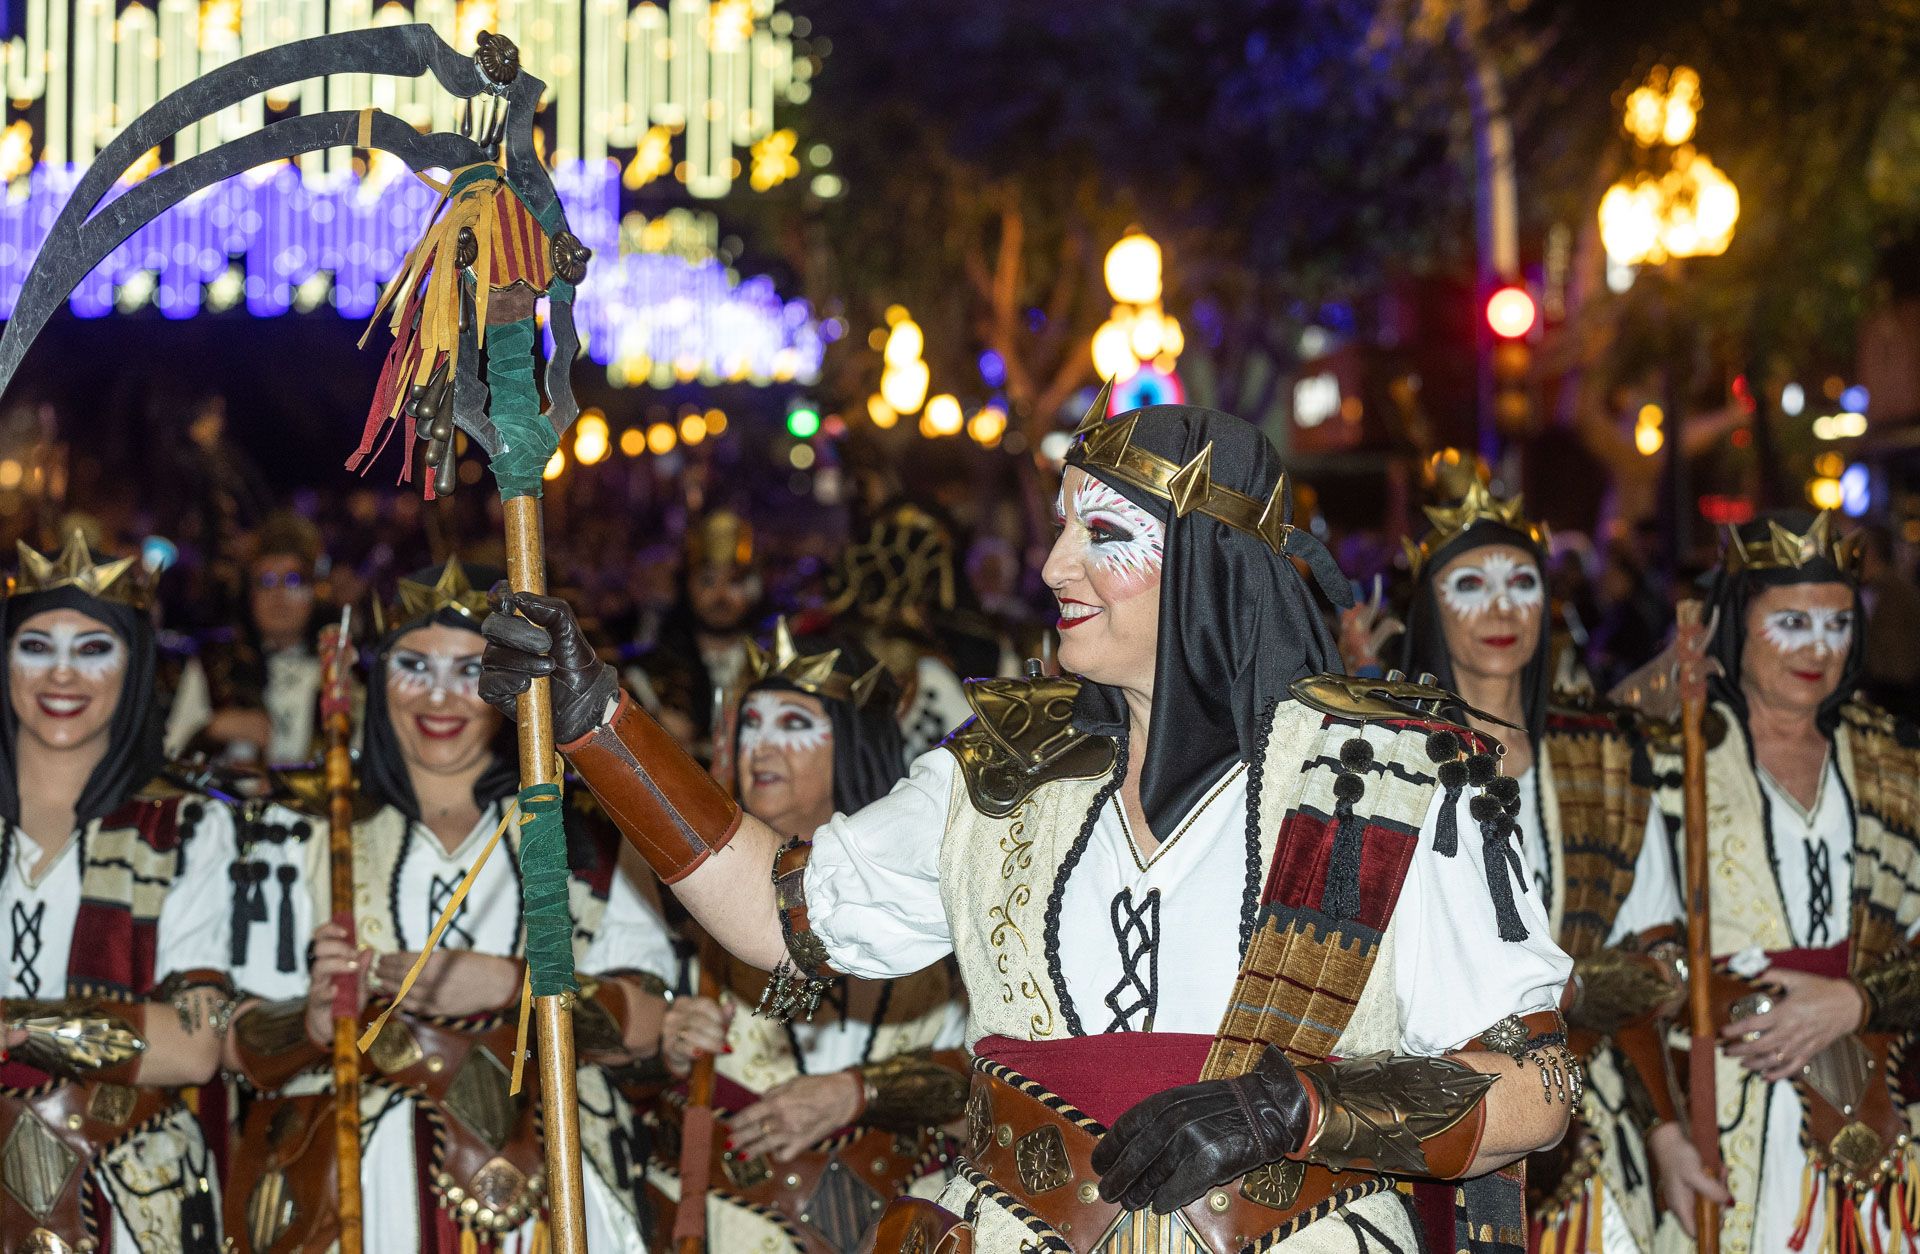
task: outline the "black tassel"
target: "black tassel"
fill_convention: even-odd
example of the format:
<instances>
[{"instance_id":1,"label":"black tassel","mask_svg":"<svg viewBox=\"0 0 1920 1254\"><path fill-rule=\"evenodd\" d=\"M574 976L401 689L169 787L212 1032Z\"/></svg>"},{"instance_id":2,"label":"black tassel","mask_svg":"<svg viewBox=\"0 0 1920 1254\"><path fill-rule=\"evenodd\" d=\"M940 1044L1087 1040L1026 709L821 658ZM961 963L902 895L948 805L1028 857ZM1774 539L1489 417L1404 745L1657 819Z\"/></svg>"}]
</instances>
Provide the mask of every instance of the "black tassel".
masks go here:
<instances>
[{"instance_id":1,"label":"black tassel","mask_svg":"<svg viewBox=\"0 0 1920 1254\"><path fill-rule=\"evenodd\" d=\"M1467 767L1457 760L1443 763L1438 767L1438 777L1444 789L1443 803L1436 827L1435 838L1435 852L1444 857L1455 857L1458 852L1457 810L1459 799L1467 781Z\"/></svg>"},{"instance_id":2,"label":"black tassel","mask_svg":"<svg viewBox=\"0 0 1920 1254\"><path fill-rule=\"evenodd\" d=\"M183 1185L186 1192L181 1204L181 1249L184 1254L218 1254L219 1247L217 1218L210 1184L205 1175L195 1171L183 1160Z\"/></svg>"},{"instance_id":3,"label":"black tassel","mask_svg":"<svg viewBox=\"0 0 1920 1254\"><path fill-rule=\"evenodd\" d=\"M293 865L282 865L277 870L277 877L281 887L278 930L277 969L283 973L291 973L297 970L296 956L293 887L298 877L298 870Z\"/></svg>"},{"instance_id":4,"label":"black tassel","mask_svg":"<svg viewBox=\"0 0 1920 1254\"><path fill-rule=\"evenodd\" d=\"M1621 1181L1623 1188L1629 1191L1637 1190L1642 1182L1642 1176L1629 1147L1624 1124L1616 1124L1615 1132L1622 1177Z\"/></svg>"},{"instance_id":5,"label":"black tassel","mask_svg":"<svg viewBox=\"0 0 1920 1254\"><path fill-rule=\"evenodd\" d=\"M1364 783L1357 774L1341 773L1334 780L1336 829L1321 900L1321 911L1336 921L1356 918L1360 911L1360 886L1364 821L1352 811L1355 804L1364 793Z\"/></svg>"},{"instance_id":6,"label":"black tassel","mask_svg":"<svg viewBox=\"0 0 1920 1254\"><path fill-rule=\"evenodd\" d=\"M1470 802L1470 812L1481 827L1486 874L1490 895L1494 905L1500 938L1506 942L1524 941L1530 935L1517 913L1510 875L1520 878L1524 885L1524 871L1519 858L1508 837L1511 822L1498 800L1483 792Z\"/></svg>"},{"instance_id":7,"label":"black tassel","mask_svg":"<svg viewBox=\"0 0 1920 1254\"><path fill-rule=\"evenodd\" d=\"M230 928L230 955L233 966L241 966L247 962L250 945L250 931L254 922L265 922L269 917L262 885L267 872L266 865L258 860L234 863L229 870L233 885L232 914ZM289 971L295 968L282 968Z\"/></svg>"}]
</instances>

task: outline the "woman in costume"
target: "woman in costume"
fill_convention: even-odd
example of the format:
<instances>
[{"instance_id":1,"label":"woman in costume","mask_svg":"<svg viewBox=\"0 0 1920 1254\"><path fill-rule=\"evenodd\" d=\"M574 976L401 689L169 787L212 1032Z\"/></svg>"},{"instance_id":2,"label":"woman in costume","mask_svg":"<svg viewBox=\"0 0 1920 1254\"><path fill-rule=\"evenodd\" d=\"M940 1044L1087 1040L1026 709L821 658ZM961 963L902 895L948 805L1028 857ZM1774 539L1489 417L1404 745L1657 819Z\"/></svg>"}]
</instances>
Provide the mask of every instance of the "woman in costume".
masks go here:
<instances>
[{"instance_id":1,"label":"woman in costume","mask_svg":"<svg viewBox=\"0 0 1920 1254\"><path fill-rule=\"evenodd\" d=\"M1521 1183L1501 1168L1561 1137L1580 1079L1555 1008L1570 969L1535 905L1511 882L1508 804L1518 800L1479 737L1430 713L1438 690L1325 675L1336 652L1297 556L1329 598L1344 602L1347 584L1324 547L1289 523L1288 488L1272 448L1249 423L1198 407L1154 407L1103 422L1104 395L1078 431L1057 507L1062 529L1043 574L1061 606L1063 678L985 681L968 689L977 716L884 799L793 842L742 813L617 690L560 600L511 593L490 621L484 693L503 705L536 674L554 677L556 736L629 838L712 935L744 961L778 971L768 1005L776 1012L804 1009L818 983L842 973L892 979L953 955L970 995L969 1041L976 1056L963 1165L939 1204L900 1205L882 1222L879 1249L932 1248L928 1237L964 1224L979 1248L1234 1250L1252 1241L1292 1250L1417 1249L1414 1215L1452 1247L1459 1222L1511 1249L1523 1238ZM1429 1181L1418 1205L1390 1185L1396 1175Z\"/></svg>"},{"instance_id":2,"label":"woman in costume","mask_svg":"<svg viewBox=\"0 0 1920 1254\"><path fill-rule=\"evenodd\" d=\"M476 695L485 599L454 560L402 582L369 683L360 786L373 811L353 828L356 949L332 921L324 820L302 846L304 922L314 920L312 960L275 990L273 973L256 974L249 991L284 998L249 1002L235 1015L227 1064L261 1100L245 1122L229 1198L229 1231L249 1251L325 1248L333 1221L335 1167L331 1133L290 1136L285 1127L318 1119L327 1110L334 976L347 972L362 980L363 999L392 1000L444 910L452 919L407 997L367 1051L362 1092L362 1187L366 1249L521 1254L541 1247L545 1174L532 1070L520 1097L508 1092L524 967L517 824L510 823L463 898L459 888L498 830L518 785L517 758L509 727ZM635 967L662 969L672 960L658 917L637 908L631 888L615 893L617 838L602 824L569 813L570 901L582 971L607 970L602 952L630 952ZM662 1002L626 979L586 980L575 1028L582 1054L623 1057L627 1029L656 1041ZM630 1181L613 1178L605 1145L593 1145L586 1174L588 1232L595 1251L642 1249ZM626 1128L632 1115L594 1068L585 1067L579 1085L586 1126Z\"/></svg>"},{"instance_id":3,"label":"woman in costume","mask_svg":"<svg viewBox=\"0 0 1920 1254\"><path fill-rule=\"evenodd\" d=\"M1648 1159L1651 1150L1664 1174L1698 1168L1684 1152L1659 1022L1677 1010L1682 906L1664 833L1648 838L1650 778L1640 739L1620 711L1555 707L1551 700L1545 528L1525 518L1520 498L1498 499L1474 479L1460 501L1425 509L1432 527L1419 544L1406 545L1415 583L1402 666L1462 698L1471 727L1503 744L1505 769L1520 783L1519 833L1530 876L1558 943L1574 958L1575 997L1566 1015L1587 1066L1588 1088L1575 1130L1562 1145L1530 1160L1527 1174L1536 1244L1562 1248L1581 1234L1604 1234L1600 1246L1612 1254L1649 1247L1655 1220ZM1709 1178L1695 1176L1689 1187L1719 1189Z\"/></svg>"},{"instance_id":4,"label":"woman in costume","mask_svg":"<svg viewBox=\"0 0 1920 1254\"><path fill-rule=\"evenodd\" d=\"M227 1012L225 882L233 851L232 818L224 806L160 783L161 731L154 685L156 652L145 588L132 558L97 563L77 532L56 560L21 545L19 581L0 609L8 651L0 742L0 909L8 923L4 1007L7 1056L0 1073L0 1245L9 1250L215 1251L219 1248L217 1176L206 1138L176 1091L214 1076Z\"/></svg>"},{"instance_id":5,"label":"woman in costume","mask_svg":"<svg viewBox=\"0 0 1920 1254\"><path fill-rule=\"evenodd\" d=\"M1720 1248L1728 1253L1889 1249L1892 1227L1910 1244L1920 1215L1920 1172L1910 1143L1914 1110L1891 1083L1891 1044L1920 1024L1920 962L1910 944L1920 920L1920 842L1913 791L1920 774L1920 731L1871 705L1855 691L1862 661L1857 551L1826 513L1765 518L1731 534L1707 601L1714 663L1706 761L1713 950L1722 1039L1715 1071L1721 1150L1733 1203L1724 1210ZM1655 756L1657 831L1683 847L1683 761L1678 745ZM1661 1248L1687 1249L1686 1237L1671 1222L1661 1229ZM1690 1196L1672 1199L1675 1214L1691 1214Z\"/></svg>"},{"instance_id":6,"label":"woman in costume","mask_svg":"<svg viewBox=\"0 0 1920 1254\"><path fill-rule=\"evenodd\" d=\"M700 1052L716 1054L717 1107L726 1113L731 1149L715 1158L707 1234L713 1250L791 1250L809 1254L852 1254L883 1204L923 1177L943 1177L946 1158L941 1127L960 1117L966 1092L965 1011L951 967L943 962L893 981L835 979L808 1021L783 1023L749 1013L764 992L768 977L713 951L702 955L720 974L719 998L681 996L668 1010L662 1032L663 1055L674 1074L685 1075ZM880 799L904 774L893 684L879 663L857 645L791 636L781 619L771 654L750 650L749 686L737 710L737 770L741 806L776 832L802 835ZM676 1161L656 1172L678 1199ZM667 1102L662 1113L672 1120L679 1105Z\"/></svg>"}]
</instances>

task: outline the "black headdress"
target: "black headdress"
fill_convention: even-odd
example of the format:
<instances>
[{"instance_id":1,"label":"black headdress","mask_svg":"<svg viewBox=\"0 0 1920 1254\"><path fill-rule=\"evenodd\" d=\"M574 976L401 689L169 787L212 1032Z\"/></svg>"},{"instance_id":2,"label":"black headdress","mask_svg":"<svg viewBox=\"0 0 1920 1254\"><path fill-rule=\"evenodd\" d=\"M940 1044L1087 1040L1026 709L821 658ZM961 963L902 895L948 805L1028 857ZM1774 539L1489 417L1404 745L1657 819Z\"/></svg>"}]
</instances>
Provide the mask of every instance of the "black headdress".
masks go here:
<instances>
[{"instance_id":1,"label":"black headdress","mask_svg":"<svg viewBox=\"0 0 1920 1254\"><path fill-rule=\"evenodd\" d=\"M805 637L795 640L786 635L784 620L776 631L776 651L770 655L756 651L752 663L761 673L745 691L799 691L818 698L830 718L833 738L833 801L836 811L849 814L883 797L904 775L904 748L894 711L899 696L891 678L866 650L851 640Z\"/></svg>"},{"instance_id":2,"label":"black headdress","mask_svg":"<svg viewBox=\"0 0 1920 1254\"><path fill-rule=\"evenodd\" d=\"M1420 547L1409 546L1416 582L1402 649L1402 669L1410 676L1433 674L1437 687L1456 693L1455 671L1447 648L1435 582L1440 571L1455 558L1474 549L1502 545L1518 548L1533 557L1545 588L1547 556L1543 529L1529 523L1520 513L1520 498L1499 502L1476 484L1468 497L1448 508L1427 510L1435 528ZM1552 685L1550 620L1544 604L1539 635L1533 654L1522 671L1521 684L1524 718L1529 738L1537 742L1544 729Z\"/></svg>"},{"instance_id":3,"label":"black headdress","mask_svg":"<svg viewBox=\"0 0 1920 1254\"><path fill-rule=\"evenodd\" d=\"M1721 565L1714 571L1705 610L1709 620L1717 613L1719 622L1709 650L1724 674L1709 679L1711 696L1728 704L1744 721L1747 711L1741 680L1747 613L1751 600L1762 589L1808 583L1844 583L1853 590L1855 628L1839 684L1817 711L1816 722L1821 731L1829 734L1838 723L1840 709L1857 689L1864 661L1864 617L1859 590L1859 537L1834 537L1831 512L1784 511L1768 514L1731 532Z\"/></svg>"},{"instance_id":4,"label":"black headdress","mask_svg":"<svg viewBox=\"0 0 1920 1254\"><path fill-rule=\"evenodd\" d=\"M1267 716L1297 678L1340 669L1337 648L1310 585L1295 560L1305 563L1323 594L1339 608L1351 603L1350 589L1326 548L1307 532L1291 527L1287 484L1277 455L1257 427L1228 414L1193 406L1154 406L1102 423L1090 421L1066 458L1164 522L1165 534L1151 736L1141 779L1142 803L1154 833L1166 836L1234 762L1259 759ZM1088 682L1079 695L1074 723L1084 731L1124 738L1128 713L1120 690ZM1164 477L1158 492L1140 485ZM1161 474L1168 462L1178 469L1169 479Z\"/></svg>"},{"instance_id":5,"label":"black headdress","mask_svg":"<svg viewBox=\"0 0 1920 1254\"><path fill-rule=\"evenodd\" d=\"M486 566L461 570L456 561L421 571L402 581L402 605L413 611L388 624L389 630L378 642L367 689L361 769L364 789L372 800L393 806L414 821L421 817L419 803L393 729L386 696L386 665L397 640L411 631L438 624L473 632L478 640L485 608L484 590L504 575ZM512 724L503 722L492 746L492 762L473 784L474 801L482 808L517 791L518 761ZM450 595L434 595L435 589Z\"/></svg>"},{"instance_id":6,"label":"black headdress","mask_svg":"<svg viewBox=\"0 0 1920 1254\"><path fill-rule=\"evenodd\" d=\"M111 721L107 753L91 773L75 805L77 826L114 812L155 776L164 764L162 715L155 696L156 646L151 619L128 589L137 576L125 560L96 567L77 537L66 553L84 555L84 570L64 559L53 572L37 553L40 579L24 568L20 590L0 604L0 636L10 652L13 638L30 618L47 610L73 609L99 621L121 638L129 653L120 696ZM21 819L17 748L20 726L11 701L10 666L0 669L0 814L15 824ZM22 545L23 563L35 565Z\"/></svg>"}]
</instances>

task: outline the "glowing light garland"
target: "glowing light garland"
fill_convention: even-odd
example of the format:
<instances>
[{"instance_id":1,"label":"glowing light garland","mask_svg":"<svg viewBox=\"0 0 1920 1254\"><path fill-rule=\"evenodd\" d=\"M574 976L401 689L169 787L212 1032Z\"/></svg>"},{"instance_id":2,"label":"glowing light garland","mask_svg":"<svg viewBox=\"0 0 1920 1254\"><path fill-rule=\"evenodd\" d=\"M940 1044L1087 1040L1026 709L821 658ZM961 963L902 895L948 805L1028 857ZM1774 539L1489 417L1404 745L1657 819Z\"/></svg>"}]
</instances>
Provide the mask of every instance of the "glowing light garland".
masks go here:
<instances>
[{"instance_id":1,"label":"glowing light garland","mask_svg":"<svg viewBox=\"0 0 1920 1254\"><path fill-rule=\"evenodd\" d=\"M197 195L137 232L75 290L70 307L82 318L153 302L164 316L177 319L241 304L258 317L312 309L330 301L345 318L369 316L382 286L423 229L437 196L403 170L397 177L341 178L313 187L293 166L283 165L241 176ZM564 164L554 175L574 230L596 255L576 300L575 314L589 355L619 384L739 381L762 383L817 379L823 347L822 331L806 301L782 299L768 278L739 279L722 261L664 253L622 252L621 165L612 159ZM75 168L42 165L0 201L0 318L10 317L34 257L81 173Z\"/></svg>"}]
</instances>

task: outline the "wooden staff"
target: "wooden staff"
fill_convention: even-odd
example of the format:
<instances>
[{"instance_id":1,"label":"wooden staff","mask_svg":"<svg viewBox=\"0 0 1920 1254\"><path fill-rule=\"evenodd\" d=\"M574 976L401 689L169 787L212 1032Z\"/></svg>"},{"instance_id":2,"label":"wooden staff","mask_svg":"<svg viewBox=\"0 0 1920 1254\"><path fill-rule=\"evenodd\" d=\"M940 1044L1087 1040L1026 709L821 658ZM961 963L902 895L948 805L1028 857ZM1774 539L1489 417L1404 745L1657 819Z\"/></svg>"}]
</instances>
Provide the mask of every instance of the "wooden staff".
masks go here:
<instances>
[{"instance_id":1,"label":"wooden staff","mask_svg":"<svg viewBox=\"0 0 1920 1254\"><path fill-rule=\"evenodd\" d=\"M587 1250L580 1154L580 1133L571 996L549 995L534 998L552 1248L565 1254ZM521 788L560 783L559 761L553 736L550 680L538 676L518 700L517 723ZM525 495L503 499L509 586L515 591L545 595L545 559L539 496Z\"/></svg>"},{"instance_id":2,"label":"wooden staff","mask_svg":"<svg viewBox=\"0 0 1920 1254\"><path fill-rule=\"evenodd\" d=\"M1716 1082L1717 1042L1712 993L1712 945L1706 781L1706 746L1703 722L1707 698L1705 653L1708 633L1702 623L1700 602L1687 600L1678 607L1678 620L1684 756L1684 797L1690 1017L1689 1086L1691 1136L1705 1172L1717 1179L1721 1172ZM1710 1198L1696 1194L1696 1237L1699 1254L1718 1254L1721 1207Z\"/></svg>"},{"instance_id":3,"label":"wooden staff","mask_svg":"<svg viewBox=\"0 0 1920 1254\"><path fill-rule=\"evenodd\" d=\"M352 725L350 607L346 608L338 625L325 628L319 645L323 669L320 706L325 742L325 774L329 799L329 859L333 924L343 929L349 946L356 944L354 904ZM351 973L334 976L332 1065L338 1189L339 1254L360 1254L362 1243L360 1096L360 1059L357 1043L360 1004L358 980Z\"/></svg>"}]
</instances>

